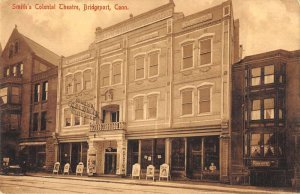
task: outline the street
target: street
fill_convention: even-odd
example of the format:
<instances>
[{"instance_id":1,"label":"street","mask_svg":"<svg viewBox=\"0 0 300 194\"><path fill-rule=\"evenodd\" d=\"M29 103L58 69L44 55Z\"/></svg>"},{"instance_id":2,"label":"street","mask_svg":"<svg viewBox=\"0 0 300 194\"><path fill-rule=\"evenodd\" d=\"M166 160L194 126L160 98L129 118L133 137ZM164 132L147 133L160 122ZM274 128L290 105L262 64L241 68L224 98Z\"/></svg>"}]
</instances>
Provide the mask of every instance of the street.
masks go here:
<instances>
[{"instance_id":1,"label":"street","mask_svg":"<svg viewBox=\"0 0 300 194\"><path fill-rule=\"evenodd\" d=\"M188 186L191 188L180 188L180 186L173 183L160 182L154 183L150 181L145 184L139 184L140 180L132 180L123 182L96 181L92 179L68 179L68 177L53 178L52 176L46 177L18 176L0 176L0 193L7 194L57 194L86 193L90 194L97 193L103 193L107 194L114 193L127 193L134 194L138 193L171 194L179 193L181 194L188 193L186 194L213 193L285 193L279 190L277 191L271 191L260 189L255 190L247 188L243 189L233 188L229 187L215 186L197 184Z\"/></svg>"}]
</instances>

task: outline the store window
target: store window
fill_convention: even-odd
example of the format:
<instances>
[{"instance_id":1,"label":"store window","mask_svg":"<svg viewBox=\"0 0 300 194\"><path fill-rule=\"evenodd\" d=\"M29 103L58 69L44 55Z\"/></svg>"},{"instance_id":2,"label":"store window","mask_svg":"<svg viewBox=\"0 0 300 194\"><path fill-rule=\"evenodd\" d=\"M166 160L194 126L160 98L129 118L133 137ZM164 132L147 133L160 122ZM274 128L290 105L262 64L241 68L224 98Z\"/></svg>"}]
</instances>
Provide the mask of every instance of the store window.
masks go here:
<instances>
[{"instance_id":1,"label":"store window","mask_svg":"<svg viewBox=\"0 0 300 194\"><path fill-rule=\"evenodd\" d=\"M73 78L73 75L69 75L65 77L65 93L68 94L72 94L73 84L73 80L72 82Z\"/></svg>"},{"instance_id":2,"label":"store window","mask_svg":"<svg viewBox=\"0 0 300 194\"><path fill-rule=\"evenodd\" d=\"M193 67L193 44L191 43L189 43L182 46L182 68L183 70L186 69Z\"/></svg>"},{"instance_id":3,"label":"store window","mask_svg":"<svg viewBox=\"0 0 300 194\"><path fill-rule=\"evenodd\" d=\"M130 175L132 171L132 165L134 165L134 164L139 162L139 140L128 140L128 157L127 161L128 163L127 167L127 171Z\"/></svg>"},{"instance_id":4,"label":"store window","mask_svg":"<svg viewBox=\"0 0 300 194\"><path fill-rule=\"evenodd\" d=\"M40 84L35 84L34 87L34 102L39 102L40 100Z\"/></svg>"},{"instance_id":5,"label":"store window","mask_svg":"<svg viewBox=\"0 0 300 194\"><path fill-rule=\"evenodd\" d=\"M138 97L136 97L134 101L135 101L135 120L140 120L144 119L144 97L142 96Z\"/></svg>"},{"instance_id":6,"label":"store window","mask_svg":"<svg viewBox=\"0 0 300 194\"><path fill-rule=\"evenodd\" d=\"M7 104L7 102L8 96L7 98L8 94L8 89L6 86L5 88L1 88L0 91L0 104Z\"/></svg>"},{"instance_id":7,"label":"store window","mask_svg":"<svg viewBox=\"0 0 300 194\"><path fill-rule=\"evenodd\" d=\"M157 116L157 102L158 96L156 95L150 95L146 98L148 98L148 119L155 119Z\"/></svg>"},{"instance_id":8,"label":"store window","mask_svg":"<svg viewBox=\"0 0 300 194\"><path fill-rule=\"evenodd\" d=\"M216 167L216 170L219 170L219 138L214 136L212 137L206 137L204 140L204 152L205 156L204 161L204 170L209 170L211 165Z\"/></svg>"},{"instance_id":9,"label":"store window","mask_svg":"<svg viewBox=\"0 0 300 194\"><path fill-rule=\"evenodd\" d=\"M253 100L252 103L251 118L251 120L260 120L261 118L261 101L259 100Z\"/></svg>"},{"instance_id":10,"label":"store window","mask_svg":"<svg viewBox=\"0 0 300 194\"><path fill-rule=\"evenodd\" d=\"M211 87L209 87L205 86L207 87L202 87L198 89L199 91L199 114L206 113L212 112L211 111Z\"/></svg>"},{"instance_id":11,"label":"store window","mask_svg":"<svg viewBox=\"0 0 300 194\"><path fill-rule=\"evenodd\" d=\"M21 103L20 102L20 93L21 95L20 88L18 87L11 87L12 92L11 93L11 102L15 104Z\"/></svg>"},{"instance_id":12,"label":"store window","mask_svg":"<svg viewBox=\"0 0 300 194\"><path fill-rule=\"evenodd\" d=\"M149 77L157 76L158 75L159 61L159 53L157 52L152 52L154 53L150 53L149 56Z\"/></svg>"},{"instance_id":13,"label":"store window","mask_svg":"<svg viewBox=\"0 0 300 194\"><path fill-rule=\"evenodd\" d=\"M202 170L202 138L200 137L194 137L189 139L189 161L189 168L192 170Z\"/></svg>"},{"instance_id":14,"label":"store window","mask_svg":"<svg viewBox=\"0 0 300 194\"><path fill-rule=\"evenodd\" d=\"M46 130L47 126L47 112L45 111L41 113L41 130Z\"/></svg>"},{"instance_id":15,"label":"store window","mask_svg":"<svg viewBox=\"0 0 300 194\"><path fill-rule=\"evenodd\" d=\"M189 115L193 114L193 93L192 89L186 89L181 91L182 109L182 115Z\"/></svg>"},{"instance_id":16,"label":"store window","mask_svg":"<svg viewBox=\"0 0 300 194\"><path fill-rule=\"evenodd\" d=\"M64 112L64 126L67 126L65 127L70 126L71 126L71 113L69 109L65 109Z\"/></svg>"},{"instance_id":17,"label":"store window","mask_svg":"<svg viewBox=\"0 0 300 194\"><path fill-rule=\"evenodd\" d=\"M274 65L268 65L270 66L265 66L264 69L264 84L267 84L274 83Z\"/></svg>"},{"instance_id":18,"label":"store window","mask_svg":"<svg viewBox=\"0 0 300 194\"><path fill-rule=\"evenodd\" d=\"M108 86L110 83L110 65L108 64L101 66L101 76L102 86Z\"/></svg>"},{"instance_id":19,"label":"store window","mask_svg":"<svg viewBox=\"0 0 300 194\"><path fill-rule=\"evenodd\" d=\"M78 72L74 74L74 92L76 93L81 91L82 89L82 73L80 72Z\"/></svg>"},{"instance_id":20,"label":"store window","mask_svg":"<svg viewBox=\"0 0 300 194\"><path fill-rule=\"evenodd\" d=\"M172 165L171 163L172 170L179 170L181 171L185 169L185 143L184 138L176 138L172 140L172 158L171 156Z\"/></svg>"},{"instance_id":21,"label":"store window","mask_svg":"<svg viewBox=\"0 0 300 194\"><path fill-rule=\"evenodd\" d=\"M135 77L136 81L137 79L141 79L145 78L145 57L143 56L139 56L135 58Z\"/></svg>"},{"instance_id":22,"label":"store window","mask_svg":"<svg viewBox=\"0 0 300 194\"><path fill-rule=\"evenodd\" d=\"M112 84L116 84L121 83L121 62L116 62L114 64L113 62L112 69L113 67L112 75L113 73L112 78Z\"/></svg>"},{"instance_id":23,"label":"store window","mask_svg":"<svg viewBox=\"0 0 300 194\"><path fill-rule=\"evenodd\" d=\"M148 165L151 165L152 163L153 158L152 153L152 140L141 140L141 167L142 169L146 169Z\"/></svg>"},{"instance_id":24,"label":"store window","mask_svg":"<svg viewBox=\"0 0 300 194\"><path fill-rule=\"evenodd\" d=\"M200 65L202 65L211 64L212 62L212 39L204 39L206 40L201 40L200 43Z\"/></svg>"},{"instance_id":25,"label":"store window","mask_svg":"<svg viewBox=\"0 0 300 194\"><path fill-rule=\"evenodd\" d=\"M43 101L48 100L48 81L44 82L43 83L43 88L42 95L42 99Z\"/></svg>"},{"instance_id":26,"label":"store window","mask_svg":"<svg viewBox=\"0 0 300 194\"><path fill-rule=\"evenodd\" d=\"M251 84L252 86L256 86L261 84L261 68L254 68L252 69L251 70Z\"/></svg>"},{"instance_id":27,"label":"store window","mask_svg":"<svg viewBox=\"0 0 300 194\"><path fill-rule=\"evenodd\" d=\"M270 98L268 99L264 99L264 119L274 119L274 98Z\"/></svg>"},{"instance_id":28,"label":"store window","mask_svg":"<svg viewBox=\"0 0 300 194\"><path fill-rule=\"evenodd\" d=\"M33 113L33 123L32 128L33 126L33 131L37 131L38 129L38 119L39 113Z\"/></svg>"}]
</instances>

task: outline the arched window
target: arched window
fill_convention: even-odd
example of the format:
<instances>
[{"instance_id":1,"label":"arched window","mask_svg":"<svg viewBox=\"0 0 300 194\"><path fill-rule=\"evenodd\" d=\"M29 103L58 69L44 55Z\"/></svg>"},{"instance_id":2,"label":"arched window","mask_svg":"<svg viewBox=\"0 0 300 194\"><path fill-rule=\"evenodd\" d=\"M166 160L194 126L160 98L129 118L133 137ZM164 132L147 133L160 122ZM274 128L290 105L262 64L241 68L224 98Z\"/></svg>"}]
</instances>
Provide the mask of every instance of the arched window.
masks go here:
<instances>
[{"instance_id":1,"label":"arched window","mask_svg":"<svg viewBox=\"0 0 300 194\"><path fill-rule=\"evenodd\" d=\"M74 92L76 93L81 91L82 89L82 73L80 72L78 72L74 74Z\"/></svg>"},{"instance_id":2,"label":"arched window","mask_svg":"<svg viewBox=\"0 0 300 194\"><path fill-rule=\"evenodd\" d=\"M92 88L91 77L92 76L91 73L91 69L87 69L89 70L85 70L83 73L83 82L84 86L83 86L85 90L90 89Z\"/></svg>"}]
</instances>

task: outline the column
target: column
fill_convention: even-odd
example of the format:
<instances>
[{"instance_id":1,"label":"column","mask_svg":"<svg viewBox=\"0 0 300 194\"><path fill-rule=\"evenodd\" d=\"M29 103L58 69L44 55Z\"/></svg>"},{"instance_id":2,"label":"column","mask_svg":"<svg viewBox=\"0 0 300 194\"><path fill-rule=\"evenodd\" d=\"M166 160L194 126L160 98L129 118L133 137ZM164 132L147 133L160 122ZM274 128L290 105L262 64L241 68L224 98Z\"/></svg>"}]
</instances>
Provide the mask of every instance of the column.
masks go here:
<instances>
[{"instance_id":1,"label":"column","mask_svg":"<svg viewBox=\"0 0 300 194\"><path fill-rule=\"evenodd\" d=\"M228 135L221 135L220 138L220 181L223 182L229 182L229 148L230 136Z\"/></svg>"},{"instance_id":2,"label":"column","mask_svg":"<svg viewBox=\"0 0 300 194\"><path fill-rule=\"evenodd\" d=\"M94 142L90 140L91 141L88 141L89 148L88 148L87 165L87 171L88 175L92 175L96 173L96 153L95 142Z\"/></svg>"},{"instance_id":3,"label":"column","mask_svg":"<svg viewBox=\"0 0 300 194\"><path fill-rule=\"evenodd\" d=\"M170 143L171 145L171 142L170 138L166 138L165 143L165 163L169 165L170 165L171 160L170 162L171 153L170 155L171 148Z\"/></svg>"},{"instance_id":4,"label":"column","mask_svg":"<svg viewBox=\"0 0 300 194\"><path fill-rule=\"evenodd\" d=\"M127 153L126 155L127 151L127 140L121 140L117 141L117 169L116 174L118 175L125 176L126 168L126 159Z\"/></svg>"}]
</instances>

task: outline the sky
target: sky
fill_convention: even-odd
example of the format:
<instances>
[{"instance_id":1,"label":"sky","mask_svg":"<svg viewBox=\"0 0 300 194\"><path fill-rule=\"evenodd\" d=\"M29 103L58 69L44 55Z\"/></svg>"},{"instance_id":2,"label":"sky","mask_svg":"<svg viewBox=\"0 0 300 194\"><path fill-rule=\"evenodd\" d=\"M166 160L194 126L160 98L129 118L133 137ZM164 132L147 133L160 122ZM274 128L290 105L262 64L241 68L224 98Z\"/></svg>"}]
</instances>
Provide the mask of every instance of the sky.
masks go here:
<instances>
[{"instance_id":1,"label":"sky","mask_svg":"<svg viewBox=\"0 0 300 194\"><path fill-rule=\"evenodd\" d=\"M0 42L3 49L7 41L16 24L20 33L30 38L59 55L68 56L86 50L95 38L95 31L96 27L104 28L122 21L128 19L130 14L137 15L145 12L167 3L170 0L0 0ZM232 0L233 6L234 18L240 20L240 42L243 46L243 56L251 55L278 49L293 50L300 49L300 0ZM24 4L34 6L37 4L57 4L80 5L84 4L107 5L111 5L111 11L104 10L100 11L53 10L42 10L30 9L20 10L12 9L13 4ZM201 11L224 2L224 0L174 0L175 6L175 12L183 12L185 16ZM126 5L129 10L113 10L114 4Z\"/></svg>"}]
</instances>

